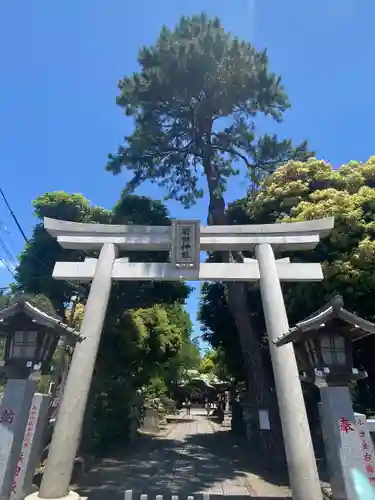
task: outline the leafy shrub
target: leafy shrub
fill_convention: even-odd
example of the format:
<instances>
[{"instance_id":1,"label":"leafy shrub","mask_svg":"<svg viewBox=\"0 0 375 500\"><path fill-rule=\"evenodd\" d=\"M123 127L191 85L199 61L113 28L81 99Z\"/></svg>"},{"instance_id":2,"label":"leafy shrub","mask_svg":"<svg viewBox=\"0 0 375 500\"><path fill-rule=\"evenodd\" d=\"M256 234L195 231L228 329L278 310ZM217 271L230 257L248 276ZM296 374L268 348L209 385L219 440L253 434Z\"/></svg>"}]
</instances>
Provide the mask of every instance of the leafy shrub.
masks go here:
<instances>
[{"instance_id":1,"label":"leafy shrub","mask_svg":"<svg viewBox=\"0 0 375 500\"><path fill-rule=\"evenodd\" d=\"M175 414L177 410L176 403L174 400L166 396L161 396L160 398L160 402L165 410L166 413L169 414Z\"/></svg>"}]
</instances>

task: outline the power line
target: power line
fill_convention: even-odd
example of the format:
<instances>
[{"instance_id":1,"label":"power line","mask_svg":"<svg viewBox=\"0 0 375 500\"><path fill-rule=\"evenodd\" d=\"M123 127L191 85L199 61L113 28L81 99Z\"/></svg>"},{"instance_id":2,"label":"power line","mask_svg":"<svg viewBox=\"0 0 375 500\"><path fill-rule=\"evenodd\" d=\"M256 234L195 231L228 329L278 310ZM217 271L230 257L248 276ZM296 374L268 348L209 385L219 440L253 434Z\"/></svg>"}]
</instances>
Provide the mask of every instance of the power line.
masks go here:
<instances>
[{"instance_id":1,"label":"power line","mask_svg":"<svg viewBox=\"0 0 375 500\"><path fill-rule=\"evenodd\" d=\"M13 269L17 266L17 258L9 248L5 240L0 233L0 246L2 249L4 254L4 258L0 258L0 261L12 276L13 278L15 277ZM19 223L17 218L12 209L3 191L0 186L0 193L3 199L5 204L22 235L26 239L25 233L23 231ZM0 231L4 233L8 238L13 247L13 242L9 231L6 226L2 220L0 220Z\"/></svg>"},{"instance_id":2,"label":"power line","mask_svg":"<svg viewBox=\"0 0 375 500\"><path fill-rule=\"evenodd\" d=\"M14 273L10 267L10 265L9 267L5 260L0 257L0 264L1 262L4 266L12 276L13 278L15 277Z\"/></svg>"},{"instance_id":3,"label":"power line","mask_svg":"<svg viewBox=\"0 0 375 500\"><path fill-rule=\"evenodd\" d=\"M12 267L16 267L17 261L17 260L9 249L2 237L0 234L0 246L3 250L3 251L8 262Z\"/></svg>"},{"instance_id":4,"label":"power line","mask_svg":"<svg viewBox=\"0 0 375 500\"><path fill-rule=\"evenodd\" d=\"M0 219L0 229L6 236L9 241L10 245L10 247L15 254L17 254L17 251L16 246L12 237L12 235L4 221Z\"/></svg>"},{"instance_id":5,"label":"power line","mask_svg":"<svg viewBox=\"0 0 375 500\"><path fill-rule=\"evenodd\" d=\"M19 222L8 201L3 191L0 186L0 193L13 219L18 229L27 244L28 240ZM78 292L81 290L82 292L82 286L78 283L74 283L70 281L64 280L69 284ZM49 270L48 265L30 252L30 255L47 269ZM15 277L9 266L5 263L3 259L0 260L12 275L14 277Z\"/></svg>"},{"instance_id":6,"label":"power line","mask_svg":"<svg viewBox=\"0 0 375 500\"><path fill-rule=\"evenodd\" d=\"M3 191L0 186L0 193L12 217L18 229L26 242L28 241L26 236L19 222L10 205L8 202L6 197Z\"/></svg>"}]
</instances>

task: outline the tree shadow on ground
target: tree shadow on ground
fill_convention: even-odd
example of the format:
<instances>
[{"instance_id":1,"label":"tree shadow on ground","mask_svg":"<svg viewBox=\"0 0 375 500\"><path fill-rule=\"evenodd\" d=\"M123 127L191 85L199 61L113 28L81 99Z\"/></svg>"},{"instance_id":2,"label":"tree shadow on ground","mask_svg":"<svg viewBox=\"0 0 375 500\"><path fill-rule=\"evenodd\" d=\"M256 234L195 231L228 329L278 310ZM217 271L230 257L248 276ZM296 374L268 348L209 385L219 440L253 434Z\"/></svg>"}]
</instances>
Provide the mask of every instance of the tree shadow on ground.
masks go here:
<instances>
[{"instance_id":1,"label":"tree shadow on ground","mask_svg":"<svg viewBox=\"0 0 375 500\"><path fill-rule=\"evenodd\" d=\"M221 430L213 434L203 434L188 436L187 443L196 443L217 456L225 457L230 461L239 472L254 474L262 478L266 481L279 486L289 486L289 480L287 467L285 463L281 463L276 457L270 457L266 460L262 459L260 453L256 450L252 450L250 444L244 436L235 436L230 429ZM320 479L325 482L329 481L326 464L324 458L320 454L317 457L317 463Z\"/></svg>"},{"instance_id":2,"label":"tree shadow on ground","mask_svg":"<svg viewBox=\"0 0 375 500\"><path fill-rule=\"evenodd\" d=\"M289 482L286 464L278 462L277 457L270 457L267 461L262 458L258 450L251 449L249 442L243 437L234 436L230 430L226 430L217 432L213 434L204 434L189 436L186 443L198 444L203 448L216 456L229 460L235 470L242 474L253 474L262 478L266 481L279 486L288 486Z\"/></svg>"},{"instance_id":3,"label":"tree shadow on ground","mask_svg":"<svg viewBox=\"0 0 375 500\"><path fill-rule=\"evenodd\" d=\"M167 500L175 493L180 498L211 490L210 499L222 497L228 499L232 497L238 500L256 495L249 478L249 473L258 475L275 484L286 485L285 474L275 473L272 478L267 470L262 470L257 453L246 450L247 457L245 461L244 451L230 432L219 431L211 434L188 435L184 440L178 440L157 437L143 436L140 444L131 455L103 460L92 468L88 475L82 479L77 490L82 496L88 496L90 500L124 500L124 491L133 490L133 500L138 500L140 494L148 494L151 500L157 495L162 495Z\"/></svg>"}]
</instances>

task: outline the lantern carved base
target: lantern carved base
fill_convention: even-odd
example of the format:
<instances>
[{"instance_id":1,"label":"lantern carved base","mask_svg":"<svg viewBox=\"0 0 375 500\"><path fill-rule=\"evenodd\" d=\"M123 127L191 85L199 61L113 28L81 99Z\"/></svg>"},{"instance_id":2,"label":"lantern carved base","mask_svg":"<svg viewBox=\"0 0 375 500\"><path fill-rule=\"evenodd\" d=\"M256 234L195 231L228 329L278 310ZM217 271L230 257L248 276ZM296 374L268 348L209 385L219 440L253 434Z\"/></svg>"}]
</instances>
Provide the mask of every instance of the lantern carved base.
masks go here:
<instances>
[{"instance_id":1,"label":"lantern carved base","mask_svg":"<svg viewBox=\"0 0 375 500\"><path fill-rule=\"evenodd\" d=\"M83 497L79 496L76 492L70 491L67 496L52 499L51 497L49 500L86 500L89 498L87 497ZM39 492L36 492L29 495L24 499L26 500L44 500L39 496Z\"/></svg>"},{"instance_id":2,"label":"lantern carved base","mask_svg":"<svg viewBox=\"0 0 375 500\"><path fill-rule=\"evenodd\" d=\"M302 382L314 383L318 388L326 386L335 387L335 386L340 387L349 385L353 382L367 378L367 372L352 369L352 371L347 370L325 373L319 370L315 370L315 374L304 374L299 377Z\"/></svg>"}]
</instances>

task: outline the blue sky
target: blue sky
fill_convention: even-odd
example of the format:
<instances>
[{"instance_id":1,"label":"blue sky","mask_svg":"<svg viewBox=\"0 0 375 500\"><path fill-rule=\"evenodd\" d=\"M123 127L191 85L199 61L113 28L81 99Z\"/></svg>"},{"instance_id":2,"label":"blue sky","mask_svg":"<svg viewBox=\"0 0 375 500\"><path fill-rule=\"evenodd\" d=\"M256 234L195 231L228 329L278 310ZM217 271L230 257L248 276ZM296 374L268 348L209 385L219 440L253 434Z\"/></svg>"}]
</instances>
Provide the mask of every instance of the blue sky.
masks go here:
<instances>
[{"instance_id":1,"label":"blue sky","mask_svg":"<svg viewBox=\"0 0 375 500\"><path fill-rule=\"evenodd\" d=\"M32 215L31 200L47 191L62 190L82 193L95 204L110 208L118 199L125 177L113 177L104 170L107 154L115 151L123 136L131 130L131 126L115 103L118 79L137 69L136 55L140 46L154 43L162 24L173 26L181 15L188 15L202 11L219 16L227 30L252 42L259 48L268 48L271 69L281 74L292 104L282 125L277 125L278 133L297 142L306 138L319 157L338 165L352 159L364 160L374 153L373 118L375 114L375 31L372 23L375 18L375 2L370 0L163 0L159 2L140 0L133 2L126 0L2 0L0 7L0 44L2 48L0 90L0 185L6 194L25 231L29 235L35 222ZM187 212L175 202L168 205L174 217L196 217L206 220L206 199ZM21 251L23 242L0 199L0 220L6 224L13 238L15 252ZM243 195L245 183L239 178L233 180L228 191L228 201ZM148 186L140 192L159 199L163 196L157 188ZM6 286L11 278L6 269L0 267L0 286ZM197 290L190 298L189 309L194 317L198 299ZM264 130L270 131L269 125L263 124ZM3 253L0 245L0 257L6 257Z\"/></svg>"}]
</instances>

